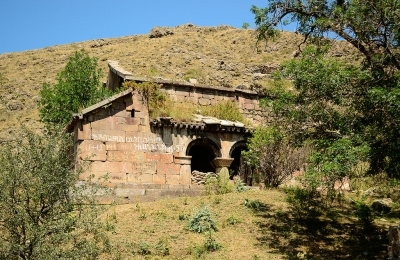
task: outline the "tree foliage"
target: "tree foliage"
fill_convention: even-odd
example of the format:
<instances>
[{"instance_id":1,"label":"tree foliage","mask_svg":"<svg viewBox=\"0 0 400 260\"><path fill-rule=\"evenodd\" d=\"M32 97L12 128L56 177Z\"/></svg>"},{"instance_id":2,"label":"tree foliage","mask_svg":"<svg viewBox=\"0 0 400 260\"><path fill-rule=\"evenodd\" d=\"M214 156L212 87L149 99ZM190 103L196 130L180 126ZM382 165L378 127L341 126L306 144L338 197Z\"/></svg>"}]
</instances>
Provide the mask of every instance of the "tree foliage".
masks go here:
<instances>
[{"instance_id":1,"label":"tree foliage","mask_svg":"<svg viewBox=\"0 0 400 260\"><path fill-rule=\"evenodd\" d=\"M70 151L70 136L61 131L52 131L40 136L24 128L17 136L15 141L4 144L0 151L0 213L0 259L79 259L96 258L100 252L100 247L106 238L103 234L101 226L96 220L99 207L95 207L85 185L76 185L82 169L73 170L73 162ZM93 192L94 184L90 188Z\"/></svg>"},{"instance_id":2,"label":"tree foliage","mask_svg":"<svg viewBox=\"0 0 400 260\"><path fill-rule=\"evenodd\" d=\"M269 100L275 112L285 118L285 125L289 131L293 142L298 145L307 140L312 140L315 146L315 153L310 165L310 172L325 172L338 177L349 174L360 161L368 161L371 173L385 172L394 177L400 177L400 145L399 132L400 128L399 41L399 20L400 2L393 0L350 0L346 1L316 0L271 0L266 8L251 7L255 15L259 39L270 39L273 31L277 31L277 26L281 23L295 22L299 33L304 35L304 40L299 46L302 52L299 59L283 64L277 79L290 79L293 85L293 90L286 90L279 86L268 94L275 98ZM327 52L332 40L325 37L334 37L335 35L351 44L359 53L363 61L359 64L343 64L328 57ZM333 161L337 166L332 166Z\"/></svg>"},{"instance_id":3,"label":"tree foliage","mask_svg":"<svg viewBox=\"0 0 400 260\"><path fill-rule=\"evenodd\" d=\"M245 160L253 167L254 171L259 176L253 176L254 178L259 180L264 183L266 187L277 187L289 179L293 174L296 171L302 170L306 162L309 152L309 148L305 147L295 147L289 143L287 139L276 128L270 127L259 127L256 130L248 145L249 151L242 151Z\"/></svg>"},{"instance_id":4,"label":"tree foliage","mask_svg":"<svg viewBox=\"0 0 400 260\"><path fill-rule=\"evenodd\" d=\"M85 50L76 51L74 55L70 57L68 62L63 70L57 76L57 84L51 85L45 82L40 92L41 98L39 105L39 111L42 122L53 124L60 124L64 125L68 123L73 113L77 113L84 108L89 106L111 95L110 91L100 86L100 80L102 76L102 72L98 67L97 58L91 58Z\"/></svg>"}]
</instances>

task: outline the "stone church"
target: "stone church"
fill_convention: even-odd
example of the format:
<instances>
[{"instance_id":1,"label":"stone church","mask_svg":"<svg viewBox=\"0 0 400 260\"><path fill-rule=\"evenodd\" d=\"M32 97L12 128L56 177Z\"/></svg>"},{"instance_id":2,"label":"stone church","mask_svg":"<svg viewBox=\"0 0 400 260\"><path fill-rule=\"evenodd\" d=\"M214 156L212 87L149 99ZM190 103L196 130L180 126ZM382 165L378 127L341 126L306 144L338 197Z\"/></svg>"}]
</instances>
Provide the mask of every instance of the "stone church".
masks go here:
<instances>
[{"instance_id":1,"label":"stone church","mask_svg":"<svg viewBox=\"0 0 400 260\"><path fill-rule=\"evenodd\" d=\"M138 201L148 201L167 196L190 196L204 193L204 188L200 185L192 183L192 171L219 173L222 169L228 169L235 174L240 164L240 155L242 150L246 149L246 140L251 134L251 130L242 123L197 115L193 115L192 122L181 122L169 117L150 118L146 104L141 95L132 89L128 89L83 110L78 114L74 114L67 127L69 131L74 132L74 151L76 163L86 160L90 161L90 166L81 176L82 180L86 180L91 174L97 177L109 174L108 185L114 188L114 192L110 199L122 203L130 203ZM191 102L210 107L220 101L227 100L238 103L242 113L255 124L262 120L263 112L259 106L259 96L254 91L207 86L185 82L176 82L164 80L151 80L162 85L161 90L176 102ZM146 82L147 79L134 77L131 73L124 70L114 61L108 61L109 71L107 87L111 89L119 89L124 81Z\"/></svg>"}]
</instances>

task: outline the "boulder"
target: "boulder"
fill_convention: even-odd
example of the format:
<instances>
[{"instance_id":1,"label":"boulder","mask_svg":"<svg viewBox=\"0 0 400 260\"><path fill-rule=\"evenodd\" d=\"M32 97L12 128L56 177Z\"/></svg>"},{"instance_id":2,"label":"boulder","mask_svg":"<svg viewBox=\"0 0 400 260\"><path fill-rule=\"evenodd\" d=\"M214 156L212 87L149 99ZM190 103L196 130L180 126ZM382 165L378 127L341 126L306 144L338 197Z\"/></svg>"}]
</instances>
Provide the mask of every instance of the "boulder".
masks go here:
<instances>
[{"instance_id":1,"label":"boulder","mask_svg":"<svg viewBox=\"0 0 400 260\"><path fill-rule=\"evenodd\" d=\"M150 31L149 36L149 38L160 38L165 36L174 34L173 30L171 28L167 27L155 27Z\"/></svg>"},{"instance_id":2,"label":"boulder","mask_svg":"<svg viewBox=\"0 0 400 260\"><path fill-rule=\"evenodd\" d=\"M373 201L372 206L373 209L378 212L385 213L389 213L391 209L391 206L393 202L390 198L383 198L385 199L381 199Z\"/></svg>"}]
</instances>

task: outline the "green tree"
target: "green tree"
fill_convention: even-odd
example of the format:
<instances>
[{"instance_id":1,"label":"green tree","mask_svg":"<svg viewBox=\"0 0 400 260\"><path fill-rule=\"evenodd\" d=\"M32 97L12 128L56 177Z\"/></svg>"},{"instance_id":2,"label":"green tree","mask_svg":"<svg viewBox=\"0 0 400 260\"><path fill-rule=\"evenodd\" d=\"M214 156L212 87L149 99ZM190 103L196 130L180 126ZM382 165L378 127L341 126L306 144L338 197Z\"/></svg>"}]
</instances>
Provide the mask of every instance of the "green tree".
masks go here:
<instances>
[{"instance_id":1,"label":"green tree","mask_svg":"<svg viewBox=\"0 0 400 260\"><path fill-rule=\"evenodd\" d=\"M89 106L109 96L111 92L105 88L101 87L100 80L102 76L102 72L98 67L97 58L91 58L85 50L75 52L69 59L65 67L57 76L57 82L54 86L45 82L40 92L41 98L39 105L39 111L41 120L47 124L60 124L64 125L68 123L73 113L77 113L84 108Z\"/></svg>"},{"instance_id":2,"label":"green tree","mask_svg":"<svg viewBox=\"0 0 400 260\"><path fill-rule=\"evenodd\" d=\"M259 40L267 40L277 34L277 26L282 23L296 22L297 32L304 35L304 40L299 46L302 52L301 58L283 64L279 78L290 79L295 91L273 90L276 100L270 100L276 112L285 117L293 138L297 144L312 139L316 153L310 166L314 170L329 172L337 176L341 176L355 167L360 160L367 160L370 165L370 173L386 172L393 177L400 177L400 129L399 40L399 20L400 2L393 0L353 0L343 1L313 0L271 0L266 8L251 7L255 17ZM332 41L327 36L340 38L351 44L359 53L363 61L358 64L344 64L333 60L326 55ZM339 164L334 167L328 161L332 160ZM289 102L283 106L281 98Z\"/></svg>"},{"instance_id":3,"label":"green tree","mask_svg":"<svg viewBox=\"0 0 400 260\"><path fill-rule=\"evenodd\" d=\"M42 136L25 129L17 133L15 141L4 144L0 148L0 259L95 259L101 252L103 242L107 242L107 238L102 231L102 227L96 219L101 208L94 204L93 198L88 196L88 189L93 192L96 188L93 182L90 186L82 185L77 185L79 174L83 171L81 167L75 171L70 151L70 135L65 134L63 130L48 132Z\"/></svg>"}]
</instances>

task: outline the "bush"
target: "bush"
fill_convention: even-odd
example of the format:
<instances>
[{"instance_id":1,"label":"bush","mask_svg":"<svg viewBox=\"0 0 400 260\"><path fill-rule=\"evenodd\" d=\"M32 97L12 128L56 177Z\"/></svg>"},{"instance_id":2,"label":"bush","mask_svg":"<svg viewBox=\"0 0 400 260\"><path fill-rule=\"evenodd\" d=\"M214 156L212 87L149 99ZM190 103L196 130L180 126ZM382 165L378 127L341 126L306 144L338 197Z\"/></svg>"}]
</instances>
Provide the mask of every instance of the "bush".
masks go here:
<instances>
[{"instance_id":1,"label":"bush","mask_svg":"<svg viewBox=\"0 0 400 260\"><path fill-rule=\"evenodd\" d=\"M241 177L235 177L234 180L235 191L238 193L247 191L248 190L250 189L245 185L240 178Z\"/></svg>"},{"instance_id":2,"label":"bush","mask_svg":"<svg viewBox=\"0 0 400 260\"><path fill-rule=\"evenodd\" d=\"M205 183L206 187L206 190L207 194L214 194L212 193L220 194L224 194L232 192L234 188L231 182L230 181L229 173L227 169L226 170L222 170L216 177L210 175L207 179Z\"/></svg>"},{"instance_id":3,"label":"bush","mask_svg":"<svg viewBox=\"0 0 400 260\"><path fill-rule=\"evenodd\" d=\"M198 210L194 213L189 221L187 226L188 230L195 232L200 233L211 231L218 231L217 226L213 218L213 216L208 207L209 206L206 206L199 210Z\"/></svg>"},{"instance_id":4,"label":"bush","mask_svg":"<svg viewBox=\"0 0 400 260\"><path fill-rule=\"evenodd\" d=\"M289 178L294 172L303 168L309 153L309 149L307 147L301 148L296 148L287 141L280 130L273 128L261 127L256 129L255 133L249 142L249 150L242 152L245 160L253 167L258 174L260 179L265 185L267 187L277 187Z\"/></svg>"},{"instance_id":5,"label":"bush","mask_svg":"<svg viewBox=\"0 0 400 260\"><path fill-rule=\"evenodd\" d=\"M41 136L26 129L18 131L14 141L2 145L0 153L0 259L79 259L96 258L101 252L101 245L107 244L104 228L97 220L101 207L97 206L88 191L97 192L94 183L76 185L79 175L83 169L79 167L74 171L73 156L70 152L70 135L65 134L63 130L47 132Z\"/></svg>"},{"instance_id":6,"label":"bush","mask_svg":"<svg viewBox=\"0 0 400 260\"><path fill-rule=\"evenodd\" d=\"M206 233L206 239L203 246L205 250L209 252L213 252L218 250L222 247L212 236L212 232L208 232L208 237Z\"/></svg>"},{"instance_id":7,"label":"bush","mask_svg":"<svg viewBox=\"0 0 400 260\"><path fill-rule=\"evenodd\" d=\"M39 112L41 120L47 124L58 124L65 125L70 121L73 114L80 112L80 110L104 99L113 94L108 89L101 87L100 81L102 73L98 66L96 58L91 58L86 51L82 50L76 52L69 60L65 67L57 76L57 83L54 85L44 83L40 93L41 98L39 104Z\"/></svg>"},{"instance_id":8,"label":"bush","mask_svg":"<svg viewBox=\"0 0 400 260\"><path fill-rule=\"evenodd\" d=\"M325 209L322 199L321 194L317 190L304 188L295 187L293 188L288 188L284 191L288 194L286 199L290 206L295 218L299 219L310 218L310 219L319 217Z\"/></svg>"}]
</instances>

